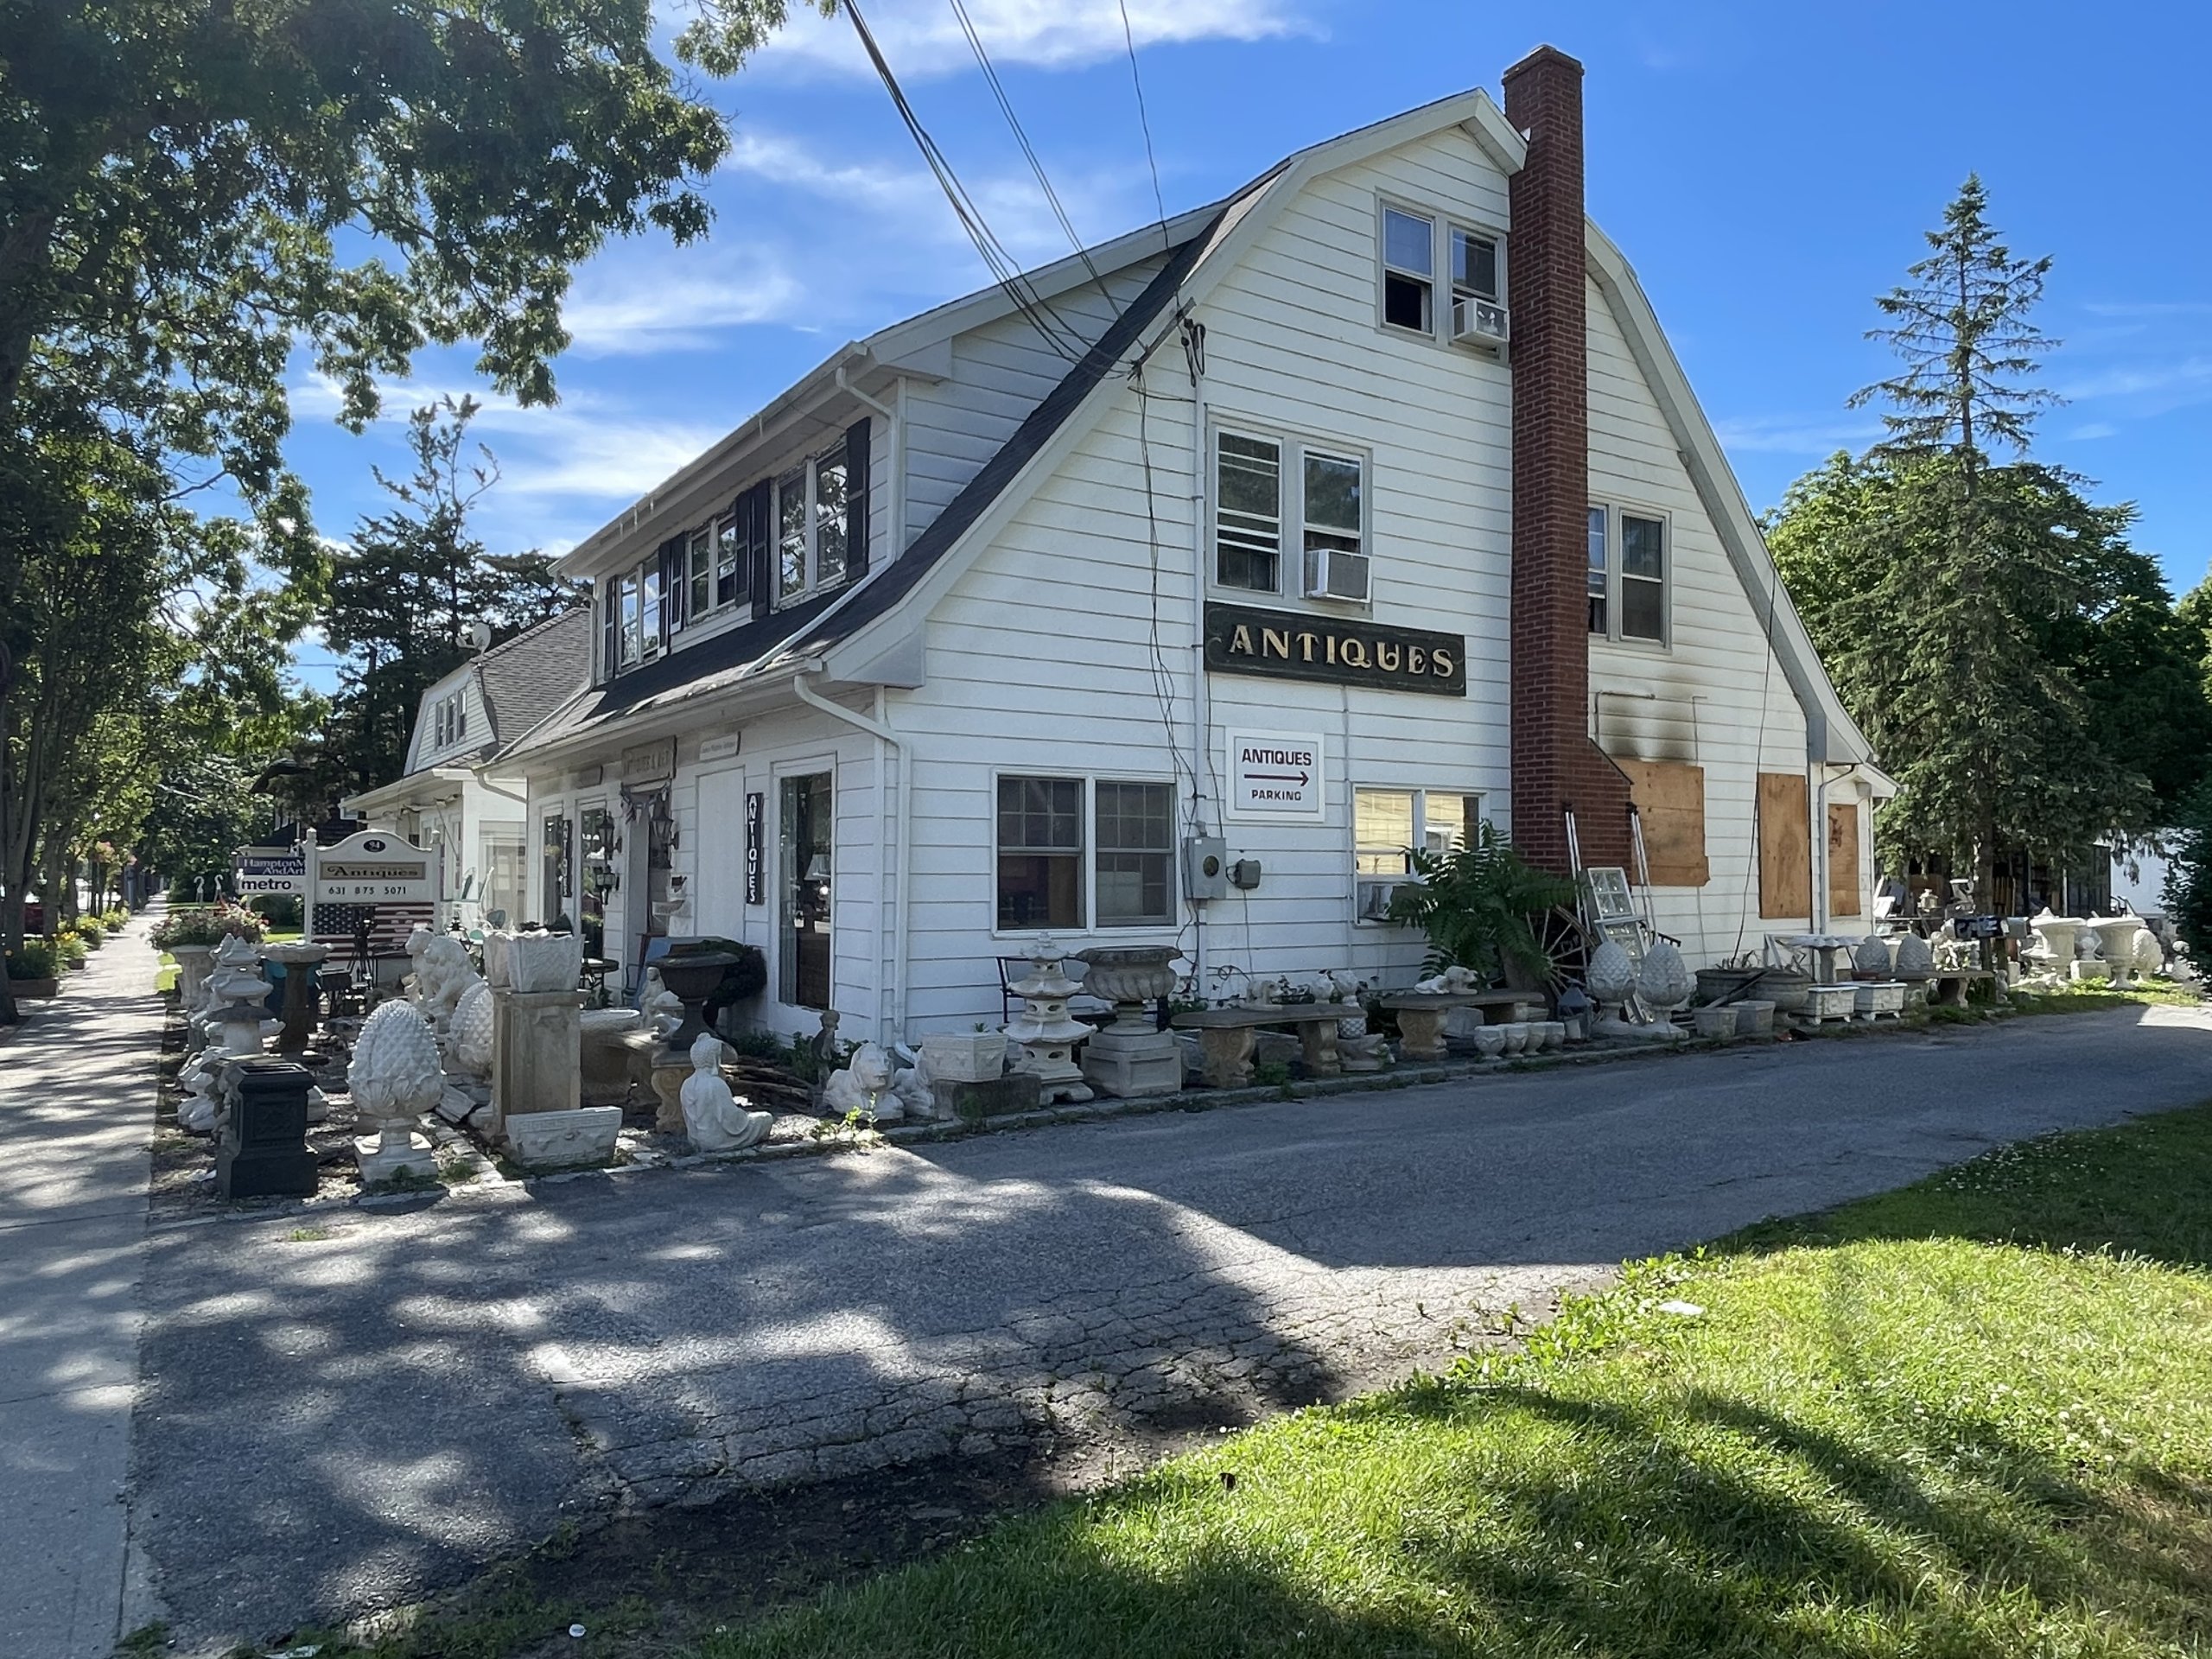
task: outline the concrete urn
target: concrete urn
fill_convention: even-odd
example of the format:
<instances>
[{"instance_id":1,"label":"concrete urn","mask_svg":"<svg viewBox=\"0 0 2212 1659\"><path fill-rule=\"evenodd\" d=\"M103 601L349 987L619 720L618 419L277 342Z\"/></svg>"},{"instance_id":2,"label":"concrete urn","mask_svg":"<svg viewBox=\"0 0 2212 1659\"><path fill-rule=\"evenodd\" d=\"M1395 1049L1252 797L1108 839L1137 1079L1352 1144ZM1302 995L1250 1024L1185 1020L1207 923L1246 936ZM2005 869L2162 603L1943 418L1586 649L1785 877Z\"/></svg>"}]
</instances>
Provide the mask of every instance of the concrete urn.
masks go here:
<instances>
[{"instance_id":1,"label":"concrete urn","mask_svg":"<svg viewBox=\"0 0 2212 1659\"><path fill-rule=\"evenodd\" d=\"M680 1087L681 1109L686 1135L698 1152L712 1154L739 1150L757 1144L766 1138L772 1121L772 1113L753 1110L736 1097L718 1071L725 1052L722 1039L709 1031L695 1040L689 1052L692 1071Z\"/></svg>"},{"instance_id":2,"label":"concrete urn","mask_svg":"<svg viewBox=\"0 0 2212 1659\"><path fill-rule=\"evenodd\" d=\"M1853 954L1854 976L1861 980L1888 981L1891 976L1893 961L1889 940L1878 934L1868 934L1855 949Z\"/></svg>"},{"instance_id":3,"label":"concrete urn","mask_svg":"<svg viewBox=\"0 0 2212 1659\"><path fill-rule=\"evenodd\" d=\"M1636 980L1637 995L1651 1012L1662 1019L1688 998L1694 981L1678 947L1662 939L1646 951Z\"/></svg>"},{"instance_id":4,"label":"concrete urn","mask_svg":"<svg viewBox=\"0 0 2212 1659\"><path fill-rule=\"evenodd\" d=\"M1637 967L1624 949L1610 939L1601 944L1591 960L1586 977L1586 992L1602 1010L1617 1010L1637 988Z\"/></svg>"},{"instance_id":5,"label":"concrete urn","mask_svg":"<svg viewBox=\"0 0 2212 1659\"><path fill-rule=\"evenodd\" d=\"M494 988L524 994L574 990L580 985L583 941L576 933L489 934L486 941L486 978Z\"/></svg>"}]
</instances>

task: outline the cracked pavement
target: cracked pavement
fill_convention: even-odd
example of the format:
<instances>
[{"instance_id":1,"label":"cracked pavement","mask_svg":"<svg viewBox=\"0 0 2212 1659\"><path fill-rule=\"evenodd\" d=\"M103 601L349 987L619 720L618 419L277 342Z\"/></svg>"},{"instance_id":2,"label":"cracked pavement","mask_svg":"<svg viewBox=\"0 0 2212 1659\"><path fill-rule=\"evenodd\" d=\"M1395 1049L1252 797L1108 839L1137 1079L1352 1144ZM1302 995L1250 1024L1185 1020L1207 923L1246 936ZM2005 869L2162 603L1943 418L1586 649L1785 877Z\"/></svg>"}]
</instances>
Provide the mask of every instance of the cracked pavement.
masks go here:
<instances>
[{"instance_id":1,"label":"cracked pavement","mask_svg":"<svg viewBox=\"0 0 2212 1659\"><path fill-rule=\"evenodd\" d=\"M1538 1316L1618 1262L1893 1186L2004 1141L2212 1096L2212 1020L2192 1010L2129 1010L1481 1077L1396 1091L1149 1116L849 1156L588 1177L384 1210L156 1228L150 1235L132 1516L180 1635L213 1645L414 1599L576 1520L619 1506L696 1503L744 1487L857 1473L893 1462L1032 1448L1143 1448L1162 1431L1247 1421L1301 1402L1346 1397L1499 1338L1509 1309Z\"/></svg>"}]
</instances>

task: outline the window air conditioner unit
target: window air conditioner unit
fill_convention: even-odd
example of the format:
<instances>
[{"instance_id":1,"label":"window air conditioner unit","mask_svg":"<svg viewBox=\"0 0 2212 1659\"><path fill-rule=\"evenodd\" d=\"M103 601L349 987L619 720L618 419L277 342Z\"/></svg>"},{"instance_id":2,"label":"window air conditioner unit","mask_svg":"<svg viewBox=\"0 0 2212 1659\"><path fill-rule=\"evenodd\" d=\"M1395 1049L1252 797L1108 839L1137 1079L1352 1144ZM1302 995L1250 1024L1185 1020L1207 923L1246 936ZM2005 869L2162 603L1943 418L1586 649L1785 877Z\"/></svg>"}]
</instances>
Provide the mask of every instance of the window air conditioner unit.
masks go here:
<instances>
[{"instance_id":1,"label":"window air conditioner unit","mask_svg":"<svg viewBox=\"0 0 2212 1659\"><path fill-rule=\"evenodd\" d=\"M1359 920L1377 922L1389 920L1392 897L1399 883L1395 880L1363 880L1357 883L1357 913Z\"/></svg>"},{"instance_id":2,"label":"window air conditioner unit","mask_svg":"<svg viewBox=\"0 0 2212 1659\"><path fill-rule=\"evenodd\" d=\"M1509 312L1503 305L1471 296L1459 296L1453 300L1453 337L1456 341L1484 344L1502 344L1509 339Z\"/></svg>"},{"instance_id":3,"label":"window air conditioner unit","mask_svg":"<svg viewBox=\"0 0 2212 1659\"><path fill-rule=\"evenodd\" d=\"M1309 549L1305 555L1305 596L1365 603L1370 598L1370 559L1368 554L1338 549Z\"/></svg>"}]
</instances>

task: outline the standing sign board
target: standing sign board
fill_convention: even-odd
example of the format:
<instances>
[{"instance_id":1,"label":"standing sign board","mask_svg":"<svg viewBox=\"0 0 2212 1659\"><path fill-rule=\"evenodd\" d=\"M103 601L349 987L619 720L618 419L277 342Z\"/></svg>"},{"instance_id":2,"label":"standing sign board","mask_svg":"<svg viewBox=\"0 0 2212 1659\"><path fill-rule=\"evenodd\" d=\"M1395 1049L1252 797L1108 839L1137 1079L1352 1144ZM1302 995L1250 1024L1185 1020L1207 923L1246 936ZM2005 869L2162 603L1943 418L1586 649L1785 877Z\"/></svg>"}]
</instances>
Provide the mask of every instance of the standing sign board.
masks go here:
<instances>
[{"instance_id":1,"label":"standing sign board","mask_svg":"<svg viewBox=\"0 0 2212 1659\"><path fill-rule=\"evenodd\" d=\"M1322 739L1319 734L1270 733L1230 730L1226 734L1229 779L1225 810L1229 817L1250 821L1320 822L1325 814Z\"/></svg>"},{"instance_id":2,"label":"standing sign board","mask_svg":"<svg viewBox=\"0 0 2212 1659\"><path fill-rule=\"evenodd\" d=\"M307 857L302 849L270 847L242 847L234 851L232 861L232 887L240 897L307 894Z\"/></svg>"},{"instance_id":3,"label":"standing sign board","mask_svg":"<svg viewBox=\"0 0 2212 1659\"><path fill-rule=\"evenodd\" d=\"M308 938L311 942L346 944L366 938L372 955L392 954L403 950L409 933L416 927L431 925L439 893L441 863L432 854L392 832L371 830L359 833L326 848L308 843L310 894Z\"/></svg>"}]
</instances>

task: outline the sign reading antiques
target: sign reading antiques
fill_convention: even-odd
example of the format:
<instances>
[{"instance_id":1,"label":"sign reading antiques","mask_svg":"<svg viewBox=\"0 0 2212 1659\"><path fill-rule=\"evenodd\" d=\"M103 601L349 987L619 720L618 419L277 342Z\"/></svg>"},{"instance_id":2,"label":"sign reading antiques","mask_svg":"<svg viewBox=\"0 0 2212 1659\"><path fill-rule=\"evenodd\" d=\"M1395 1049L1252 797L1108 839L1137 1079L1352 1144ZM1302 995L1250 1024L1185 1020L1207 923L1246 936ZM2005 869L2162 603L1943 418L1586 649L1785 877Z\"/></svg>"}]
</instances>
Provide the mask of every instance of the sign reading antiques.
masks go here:
<instances>
[{"instance_id":1,"label":"sign reading antiques","mask_svg":"<svg viewBox=\"0 0 2212 1659\"><path fill-rule=\"evenodd\" d=\"M232 887L239 896L271 895L305 895L307 888L305 853L296 849L263 846L237 848L232 857Z\"/></svg>"},{"instance_id":2,"label":"sign reading antiques","mask_svg":"<svg viewBox=\"0 0 2212 1659\"><path fill-rule=\"evenodd\" d=\"M430 854L394 833L372 830L357 834L327 848L315 849L313 882L315 904L339 903L431 902L436 899L435 876Z\"/></svg>"},{"instance_id":3,"label":"sign reading antiques","mask_svg":"<svg viewBox=\"0 0 2212 1659\"><path fill-rule=\"evenodd\" d=\"M745 796L745 859L744 879L745 902L748 906L766 904L763 859L763 823L765 797L762 791L751 791Z\"/></svg>"},{"instance_id":4,"label":"sign reading antiques","mask_svg":"<svg viewBox=\"0 0 2212 1659\"><path fill-rule=\"evenodd\" d=\"M1205 658L1208 669L1218 672L1363 685L1388 690L1464 697L1466 689L1465 640L1460 635L1211 602L1205 607Z\"/></svg>"},{"instance_id":5,"label":"sign reading antiques","mask_svg":"<svg viewBox=\"0 0 2212 1659\"><path fill-rule=\"evenodd\" d=\"M1321 736L1231 730L1224 734L1230 775L1225 810L1230 817L1245 819L1301 819L1319 821L1325 815Z\"/></svg>"}]
</instances>

